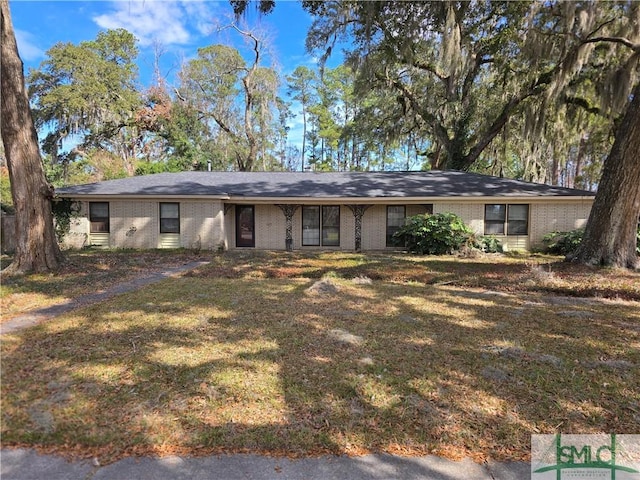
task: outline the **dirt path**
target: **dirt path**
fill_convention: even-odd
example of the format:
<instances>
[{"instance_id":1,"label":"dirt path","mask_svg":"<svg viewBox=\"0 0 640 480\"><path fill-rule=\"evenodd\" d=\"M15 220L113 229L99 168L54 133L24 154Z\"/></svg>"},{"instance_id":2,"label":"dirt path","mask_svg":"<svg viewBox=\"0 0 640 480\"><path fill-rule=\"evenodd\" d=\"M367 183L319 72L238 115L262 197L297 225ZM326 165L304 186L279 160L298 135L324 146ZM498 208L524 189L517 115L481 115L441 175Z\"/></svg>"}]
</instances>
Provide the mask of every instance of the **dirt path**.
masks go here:
<instances>
[{"instance_id":1,"label":"dirt path","mask_svg":"<svg viewBox=\"0 0 640 480\"><path fill-rule=\"evenodd\" d=\"M176 267L168 268L164 270L144 275L129 281L119 283L109 289L82 297L71 299L65 302L32 311L15 317L5 322L0 325L0 335L11 333L21 329L26 328L51 319L75 309L104 301L117 295L137 290L145 286L185 272L199 267L208 263L207 261L195 261Z\"/></svg>"}]
</instances>

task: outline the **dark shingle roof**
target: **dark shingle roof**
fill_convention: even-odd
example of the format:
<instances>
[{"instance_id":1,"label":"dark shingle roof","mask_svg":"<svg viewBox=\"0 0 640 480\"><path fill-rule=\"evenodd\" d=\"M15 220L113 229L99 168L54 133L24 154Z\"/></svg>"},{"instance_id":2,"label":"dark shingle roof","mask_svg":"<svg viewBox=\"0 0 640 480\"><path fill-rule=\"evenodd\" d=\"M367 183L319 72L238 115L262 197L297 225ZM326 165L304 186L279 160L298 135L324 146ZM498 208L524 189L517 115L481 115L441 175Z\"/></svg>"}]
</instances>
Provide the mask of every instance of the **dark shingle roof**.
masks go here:
<instances>
[{"instance_id":1,"label":"dark shingle roof","mask_svg":"<svg viewBox=\"0 0 640 480\"><path fill-rule=\"evenodd\" d=\"M220 196L317 198L410 197L481 197L485 196L504 197L594 196L593 192L558 187L484 175L452 171L428 171L424 172L341 172L319 173L291 172L188 172L155 174L74 186L57 189L57 195L68 197L89 195L138 196L144 195L167 196L184 196L197 195Z\"/></svg>"}]
</instances>

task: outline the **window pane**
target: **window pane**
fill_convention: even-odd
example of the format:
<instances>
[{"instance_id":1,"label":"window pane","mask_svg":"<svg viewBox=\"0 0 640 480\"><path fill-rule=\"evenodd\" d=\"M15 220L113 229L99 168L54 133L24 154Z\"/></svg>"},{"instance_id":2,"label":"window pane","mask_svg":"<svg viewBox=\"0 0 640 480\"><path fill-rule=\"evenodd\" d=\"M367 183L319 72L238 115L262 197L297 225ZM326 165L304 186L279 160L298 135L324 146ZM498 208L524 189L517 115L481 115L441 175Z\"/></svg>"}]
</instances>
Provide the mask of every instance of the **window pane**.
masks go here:
<instances>
[{"instance_id":1,"label":"window pane","mask_svg":"<svg viewBox=\"0 0 640 480\"><path fill-rule=\"evenodd\" d=\"M109 206L108 202L90 202L89 206L90 208L90 217L93 218L97 217L98 218L109 218Z\"/></svg>"},{"instance_id":2,"label":"window pane","mask_svg":"<svg viewBox=\"0 0 640 480\"><path fill-rule=\"evenodd\" d=\"M90 233L109 233L110 229L109 222L109 202L89 202Z\"/></svg>"},{"instance_id":3,"label":"window pane","mask_svg":"<svg viewBox=\"0 0 640 480\"><path fill-rule=\"evenodd\" d=\"M494 221L493 222L485 221L485 225L484 234L487 235L499 235L504 234L504 224L502 221L498 222Z\"/></svg>"},{"instance_id":4,"label":"window pane","mask_svg":"<svg viewBox=\"0 0 640 480\"><path fill-rule=\"evenodd\" d=\"M322 206L322 221L323 227L339 227L340 223L340 206Z\"/></svg>"},{"instance_id":5,"label":"window pane","mask_svg":"<svg viewBox=\"0 0 640 480\"><path fill-rule=\"evenodd\" d=\"M499 221L504 222L505 220L506 205L502 204L490 204L485 206L485 220L495 221Z\"/></svg>"},{"instance_id":6,"label":"window pane","mask_svg":"<svg viewBox=\"0 0 640 480\"><path fill-rule=\"evenodd\" d=\"M302 211L303 236L302 243L304 245L320 245L320 206L303 206Z\"/></svg>"},{"instance_id":7,"label":"window pane","mask_svg":"<svg viewBox=\"0 0 640 480\"><path fill-rule=\"evenodd\" d=\"M160 214L161 218L179 218L179 203L160 203Z\"/></svg>"},{"instance_id":8,"label":"window pane","mask_svg":"<svg viewBox=\"0 0 640 480\"><path fill-rule=\"evenodd\" d=\"M322 245L327 246L340 246L340 206L322 206Z\"/></svg>"},{"instance_id":9,"label":"window pane","mask_svg":"<svg viewBox=\"0 0 640 480\"><path fill-rule=\"evenodd\" d=\"M508 213L508 217L509 221L516 220L528 220L528 205L509 205Z\"/></svg>"},{"instance_id":10,"label":"window pane","mask_svg":"<svg viewBox=\"0 0 640 480\"><path fill-rule=\"evenodd\" d=\"M390 227L400 227L404 225L405 221L405 206L387 206L387 225Z\"/></svg>"},{"instance_id":11,"label":"window pane","mask_svg":"<svg viewBox=\"0 0 640 480\"><path fill-rule=\"evenodd\" d=\"M323 227L322 232L322 245L327 246L340 246L340 231L339 227Z\"/></svg>"},{"instance_id":12,"label":"window pane","mask_svg":"<svg viewBox=\"0 0 640 480\"><path fill-rule=\"evenodd\" d=\"M506 205L502 204L487 204L485 207L484 235L489 235L504 234L506 210Z\"/></svg>"},{"instance_id":13,"label":"window pane","mask_svg":"<svg viewBox=\"0 0 640 480\"><path fill-rule=\"evenodd\" d=\"M406 211L405 206L387 206L387 218L386 241L386 246L389 247L396 246L393 237L394 233L398 231L405 223Z\"/></svg>"},{"instance_id":14,"label":"window pane","mask_svg":"<svg viewBox=\"0 0 640 480\"><path fill-rule=\"evenodd\" d=\"M179 219L165 218L160 220L160 233L180 233L179 226Z\"/></svg>"},{"instance_id":15,"label":"window pane","mask_svg":"<svg viewBox=\"0 0 640 480\"><path fill-rule=\"evenodd\" d=\"M508 216L507 235L528 235L528 205L509 205L508 212Z\"/></svg>"},{"instance_id":16,"label":"window pane","mask_svg":"<svg viewBox=\"0 0 640 480\"><path fill-rule=\"evenodd\" d=\"M179 203L160 203L160 233L180 233Z\"/></svg>"}]
</instances>

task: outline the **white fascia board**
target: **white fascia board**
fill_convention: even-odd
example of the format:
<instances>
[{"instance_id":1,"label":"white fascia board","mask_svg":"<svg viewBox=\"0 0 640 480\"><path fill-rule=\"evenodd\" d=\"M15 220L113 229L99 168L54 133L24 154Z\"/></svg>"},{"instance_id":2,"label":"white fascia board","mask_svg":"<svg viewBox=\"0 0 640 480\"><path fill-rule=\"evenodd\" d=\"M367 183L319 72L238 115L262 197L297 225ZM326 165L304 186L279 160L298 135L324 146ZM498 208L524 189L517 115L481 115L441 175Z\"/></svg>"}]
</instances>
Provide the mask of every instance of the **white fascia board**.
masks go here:
<instances>
[{"instance_id":1,"label":"white fascia board","mask_svg":"<svg viewBox=\"0 0 640 480\"><path fill-rule=\"evenodd\" d=\"M306 204L310 205L321 204L333 205L354 204L372 204L395 205L453 202L460 203L520 203L593 201L596 196L489 196L415 197L274 197L214 195L174 195L96 194L70 194L64 193L55 195L56 197L83 200L121 201L130 200L163 200L167 201L186 200L219 200L230 203L241 204Z\"/></svg>"},{"instance_id":2,"label":"white fascia board","mask_svg":"<svg viewBox=\"0 0 640 480\"><path fill-rule=\"evenodd\" d=\"M217 195L127 195L120 195L104 194L100 195L88 194L56 194L54 197L66 198L78 200L93 201L91 200L112 201L141 200L159 200L168 201L191 200L220 200L225 201L229 199L229 196Z\"/></svg>"},{"instance_id":3,"label":"white fascia board","mask_svg":"<svg viewBox=\"0 0 640 480\"><path fill-rule=\"evenodd\" d=\"M369 204L398 205L453 202L462 203L523 203L546 202L562 202L593 201L595 197L589 196L485 196L431 197L262 197L232 196L225 200L229 203L242 204L292 204L309 205L324 204L328 205L361 204Z\"/></svg>"}]
</instances>

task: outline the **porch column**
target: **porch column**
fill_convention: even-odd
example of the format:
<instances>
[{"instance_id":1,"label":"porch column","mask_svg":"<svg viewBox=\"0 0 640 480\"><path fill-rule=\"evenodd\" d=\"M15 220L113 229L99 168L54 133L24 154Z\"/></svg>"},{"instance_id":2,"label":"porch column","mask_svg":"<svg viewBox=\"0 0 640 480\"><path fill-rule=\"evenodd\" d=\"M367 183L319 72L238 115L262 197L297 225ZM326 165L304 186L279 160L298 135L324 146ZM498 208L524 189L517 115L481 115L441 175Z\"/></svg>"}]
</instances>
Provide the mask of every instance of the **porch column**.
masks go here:
<instances>
[{"instance_id":1,"label":"porch column","mask_svg":"<svg viewBox=\"0 0 640 480\"><path fill-rule=\"evenodd\" d=\"M365 212L371 205L347 205L353 213L355 220L355 248L356 252L361 252L362 232L362 218Z\"/></svg>"},{"instance_id":2,"label":"porch column","mask_svg":"<svg viewBox=\"0 0 640 480\"><path fill-rule=\"evenodd\" d=\"M300 205L286 204L277 204L276 206L280 208L285 216L286 222L286 230L285 243L287 252L293 250L292 220L294 215L299 206Z\"/></svg>"}]
</instances>

